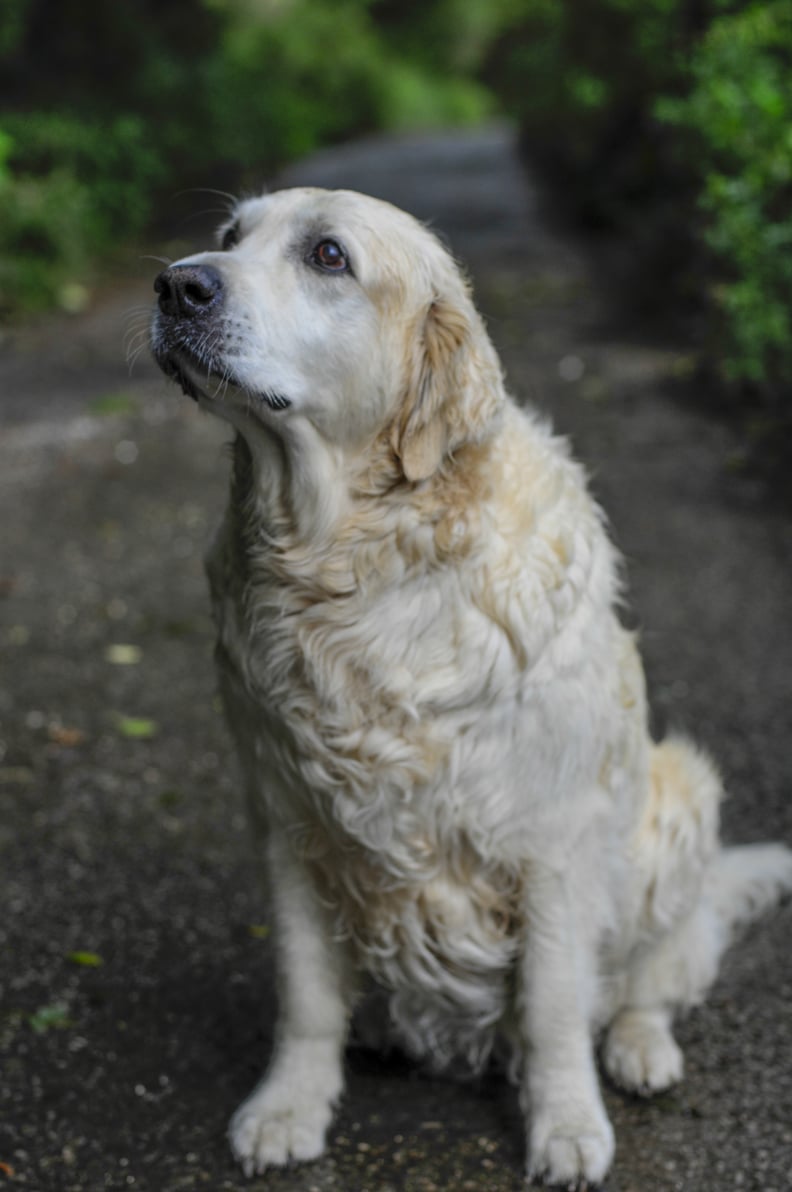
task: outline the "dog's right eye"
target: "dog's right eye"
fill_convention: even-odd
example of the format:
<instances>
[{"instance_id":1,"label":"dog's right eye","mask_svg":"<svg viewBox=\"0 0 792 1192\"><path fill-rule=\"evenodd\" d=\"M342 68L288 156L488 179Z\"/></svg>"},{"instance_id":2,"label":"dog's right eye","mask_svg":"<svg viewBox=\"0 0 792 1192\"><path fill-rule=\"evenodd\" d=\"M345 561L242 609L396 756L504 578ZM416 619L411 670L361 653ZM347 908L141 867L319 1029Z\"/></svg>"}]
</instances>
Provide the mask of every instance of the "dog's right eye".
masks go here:
<instances>
[{"instance_id":1,"label":"dog's right eye","mask_svg":"<svg viewBox=\"0 0 792 1192\"><path fill-rule=\"evenodd\" d=\"M224 231L221 242L221 247L222 251L228 251L238 244L240 236L239 222L235 222Z\"/></svg>"}]
</instances>

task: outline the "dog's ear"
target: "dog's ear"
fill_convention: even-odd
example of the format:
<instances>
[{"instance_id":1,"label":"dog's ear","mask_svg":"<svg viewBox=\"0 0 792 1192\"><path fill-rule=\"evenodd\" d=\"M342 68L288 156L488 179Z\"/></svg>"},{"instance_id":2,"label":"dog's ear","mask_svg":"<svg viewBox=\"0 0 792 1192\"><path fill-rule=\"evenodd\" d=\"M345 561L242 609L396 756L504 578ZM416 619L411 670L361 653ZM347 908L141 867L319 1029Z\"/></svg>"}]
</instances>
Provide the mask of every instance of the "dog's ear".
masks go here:
<instances>
[{"instance_id":1,"label":"dog's ear","mask_svg":"<svg viewBox=\"0 0 792 1192\"><path fill-rule=\"evenodd\" d=\"M414 482L428 479L438 469L445 458L464 443L478 439L503 398L498 359L474 310L436 296L420 323L413 340L407 387L399 415L392 429L391 442L407 480Z\"/></svg>"}]
</instances>

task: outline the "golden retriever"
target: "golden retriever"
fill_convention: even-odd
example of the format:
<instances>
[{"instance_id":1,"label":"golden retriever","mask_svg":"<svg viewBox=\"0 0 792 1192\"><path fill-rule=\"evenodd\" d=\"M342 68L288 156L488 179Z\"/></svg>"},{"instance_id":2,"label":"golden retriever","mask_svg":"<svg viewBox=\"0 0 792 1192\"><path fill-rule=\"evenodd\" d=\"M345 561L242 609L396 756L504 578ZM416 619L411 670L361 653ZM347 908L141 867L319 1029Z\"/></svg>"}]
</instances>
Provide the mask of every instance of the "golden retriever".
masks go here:
<instances>
[{"instance_id":1,"label":"golden retriever","mask_svg":"<svg viewBox=\"0 0 792 1192\"><path fill-rule=\"evenodd\" d=\"M253 817L263 830L276 924L281 1010L269 1069L230 1123L231 1147L247 1172L319 1156L343 1083L343 1053L351 1012L368 982L389 992L389 1023L409 1050L439 1066L461 1056L475 1068L487 1063L496 1035L507 1041L526 1119L529 1174L554 1184L601 1181L613 1158L614 1138L597 1083L595 1044L611 1077L631 1092L654 1093L681 1079L684 1061L670 1029L674 1010L698 1002L713 980L732 926L770 905L792 884L792 852L779 844L722 850L718 841L719 778L709 760L681 738L653 744L648 733L643 673L634 641L617 620L618 562L580 468L544 423L505 393L500 364L459 270L439 241L407 213L351 191L285 190L240 203L214 250L189 256L159 274L151 346L159 363L201 406L235 427L230 504L208 560L220 677L228 720L240 753Z\"/></svg>"}]
</instances>

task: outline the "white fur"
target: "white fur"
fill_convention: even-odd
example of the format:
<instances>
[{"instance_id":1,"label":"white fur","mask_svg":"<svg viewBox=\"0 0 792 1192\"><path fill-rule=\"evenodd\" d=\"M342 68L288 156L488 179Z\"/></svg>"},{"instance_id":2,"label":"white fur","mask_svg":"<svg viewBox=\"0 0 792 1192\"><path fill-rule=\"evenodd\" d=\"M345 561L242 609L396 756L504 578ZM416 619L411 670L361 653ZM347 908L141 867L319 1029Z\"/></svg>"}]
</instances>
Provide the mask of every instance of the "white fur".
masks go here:
<instances>
[{"instance_id":1,"label":"white fur","mask_svg":"<svg viewBox=\"0 0 792 1192\"><path fill-rule=\"evenodd\" d=\"M717 835L720 783L709 761L684 740L650 743L642 673L634 642L616 619L617 562L580 469L544 424L516 407L504 392L497 359L456 266L428 231L389 205L347 192L295 190L241 204L239 244L229 252L199 254L186 264L218 268L225 284L220 346L198 361L180 356L205 406L237 428L232 499L209 560L223 697L244 766L253 815L265 828L279 939L281 1013L270 1071L231 1121L232 1148L248 1173L319 1154L342 1085L341 1056L356 993L370 977L390 992L392 1024L412 1051L442 1065L460 1056L482 1066L498 1032L512 1040L526 1114L530 1172L556 1182L600 1181L610 1165L615 1143L598 1088L592 1039L607 1026L603 1059L612 1076L632 1091L655 1091L682 1077L682 1058L669 1028L674 1009L698 1001L713 979L733 920L749 917L792 886L792 853L780 847L721 853ZM311 242L335 238L348 250L352 271L327 277L311 263ZM287 396L289 409L272 410L257 396L267 389ZM153 330L161 355L169 334L161 318Z\"/></svg>"}]
</instances>

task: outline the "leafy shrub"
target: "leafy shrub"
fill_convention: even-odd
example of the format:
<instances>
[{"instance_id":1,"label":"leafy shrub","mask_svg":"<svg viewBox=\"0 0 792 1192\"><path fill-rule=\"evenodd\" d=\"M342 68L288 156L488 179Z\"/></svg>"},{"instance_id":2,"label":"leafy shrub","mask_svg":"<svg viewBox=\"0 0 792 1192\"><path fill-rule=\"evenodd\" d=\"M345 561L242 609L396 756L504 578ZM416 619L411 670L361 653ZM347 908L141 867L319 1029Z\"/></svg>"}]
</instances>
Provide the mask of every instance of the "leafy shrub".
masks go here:
<instances>
[{"instance_id":1,"label":"leafy shrub","mask_svg":"<svg viewBox=\"0 0 792 1192\"><path fill-rule=\"evenodd\" d=\"M511 22L504 30L488 76L510 111L517 117L527 147L550 167L562 181L573 183L580 212L597 222L620 222L632 205L686 181L674 175L668 132L654 114L657 96L678 94L685 86L685 58L712 16L729 4L729 0L514 0Z\"/></svg>"},{"instance_id":2,"label":"leafy shrub","mask_svg":"<svg viewBox=\"0 0 792 1192\"><path fill-rule=\"evenodd\" d=\"M388 0L158 0L114 6L95 0L4 0L0 21L0 310L25 309L52 301L118 238L135 234L148 223L158 197L220 176L241 187L253 184L287 160L328 142L376 128L476 120L489 110L488 94L469 74L477 60L474 41L484 45L493 5L485 0L436 0L419 19L432 23L435 6L455 15L456 22L441 45L422 57L410 43L410 31Z\"/></svg>"},{"instance_id":3,"label":"leafy shrub","mask_svg":"<svg viewBox=\"0 0 792 1192\"><path fill-rule=\"evenodd\" d=\"M140 229L148 214L147 205L140 202L141 188L155 184L163 177L161 164L148 144L142 120L133 116L119 116L108 126L64 114L45 112L5 117L6 169L0 173L0 270L0 308L34 309L55 302L85 270L85 263L111 243L118 225L132 233Z\"/></svg>"},{"instance_id":4,"label":"leafy shrub","mask_svg":"<svg viewBox=\"0 0 792 1192\"><path fill-rule=\"evenodd\" d=\"M787 0L771 0L714 20L695 50L690 65L692 85L686 98L659 101L658 114L688 136L687 154L701 181L699 204L705 215L703 234L715 257L715 279L711 290L723 352L723 373L730 379L764 382L792 376L792 4Z\"/></svg>"},{"instance_id":5,"label":"leafy shrub","mask_svg":"<svg viewBox=\"0 0 792 1192\"><path fill-rule=\"evenodd\" d=\"M792 253L792 0L756 0L747 6L737 0L514 0L511 21L503 34L487 76L519 120L527 148L550 167L575 213L591 223L617 225L633 236L650 275L673 294L707 291L711 316L707 349L727 379L779 385L792 367ZM706 281L692 275L696 268L706 273Z\"/></svg>"}]
</instances>

